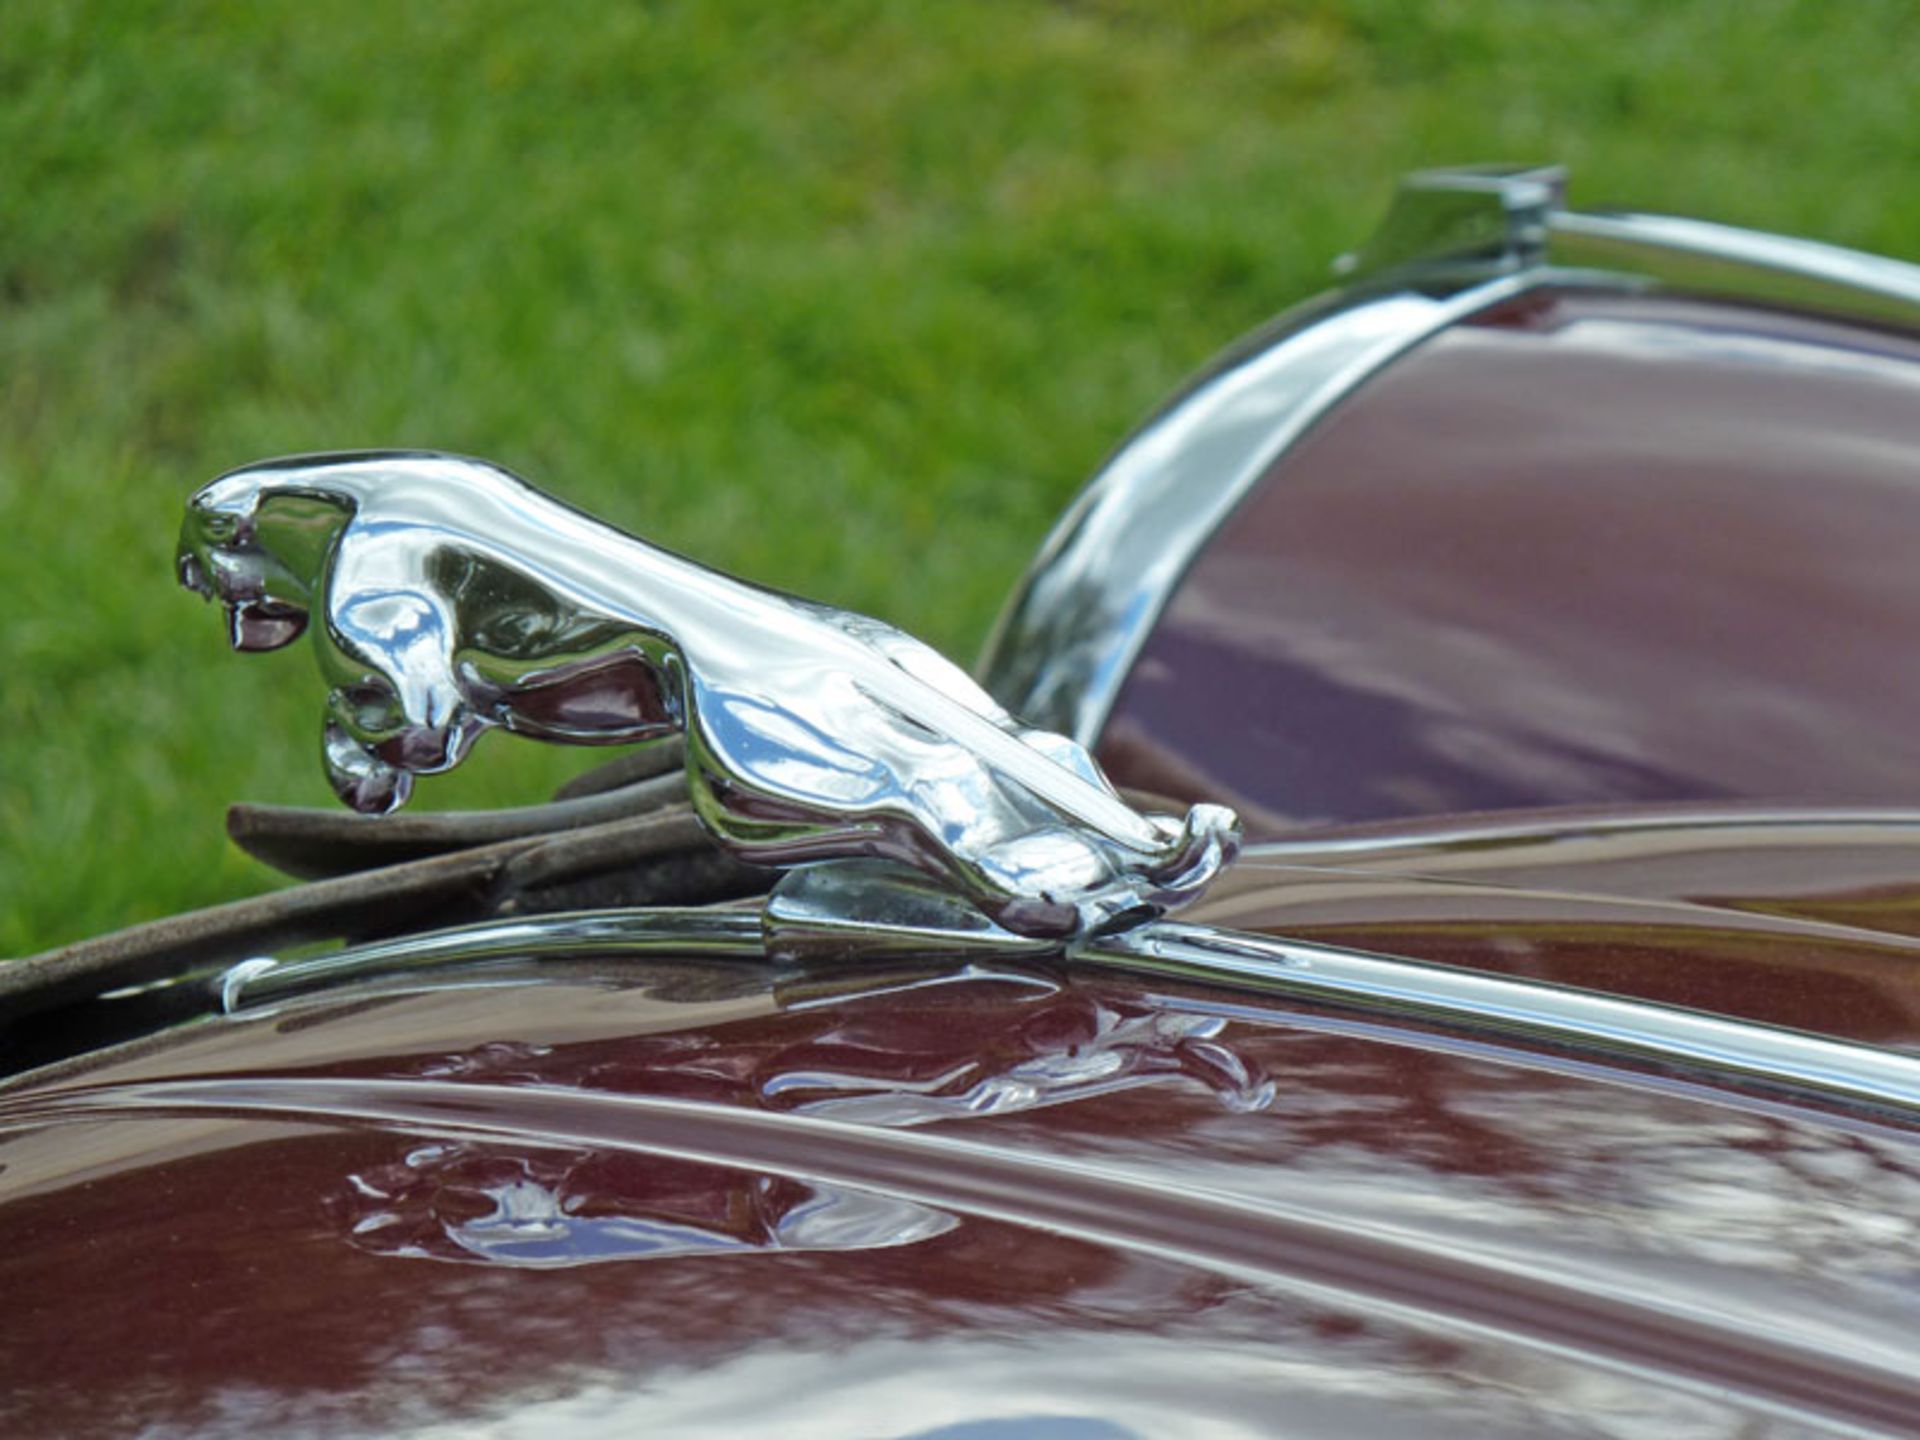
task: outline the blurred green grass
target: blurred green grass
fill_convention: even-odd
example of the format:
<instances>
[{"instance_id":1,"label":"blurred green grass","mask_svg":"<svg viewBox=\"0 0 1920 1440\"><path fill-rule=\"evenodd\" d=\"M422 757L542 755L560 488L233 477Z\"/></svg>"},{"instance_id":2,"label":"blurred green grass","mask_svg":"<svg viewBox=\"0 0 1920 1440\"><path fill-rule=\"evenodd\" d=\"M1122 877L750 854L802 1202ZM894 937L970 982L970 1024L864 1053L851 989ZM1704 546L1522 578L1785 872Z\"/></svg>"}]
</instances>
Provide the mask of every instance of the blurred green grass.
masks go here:
<instances>
[{"instance_id":1,"label":"blurred green grass","mask_svg":"<svg viewBox=\"0 0 1920 1440\"><path fill-rule=\"evenodd\" d=\"M490 456L619 523L723 568L892 619L967 661L1050 520L1105 451L1158 397L1224 342L1325 283L1330 258L1365 235L1400 170L1468 159L1559 159L1573 166L1575 201L1681 211L1920 258L1920 12L1898 3L1414 3L901 3L403 7L354 4L22 4L0 19L0 865L0 953L16 953L265 887L273 878L226 846L219 815L230 798L329 804L315 756L319 687L307 653L233 658L215 616L172 587L169 557L181 499L201 479L262 455L324 448L421 445ZM504 804L541 795L585 757L494 738L467 774L423 786L415 804Z\"/></svg>"}]
</instances>

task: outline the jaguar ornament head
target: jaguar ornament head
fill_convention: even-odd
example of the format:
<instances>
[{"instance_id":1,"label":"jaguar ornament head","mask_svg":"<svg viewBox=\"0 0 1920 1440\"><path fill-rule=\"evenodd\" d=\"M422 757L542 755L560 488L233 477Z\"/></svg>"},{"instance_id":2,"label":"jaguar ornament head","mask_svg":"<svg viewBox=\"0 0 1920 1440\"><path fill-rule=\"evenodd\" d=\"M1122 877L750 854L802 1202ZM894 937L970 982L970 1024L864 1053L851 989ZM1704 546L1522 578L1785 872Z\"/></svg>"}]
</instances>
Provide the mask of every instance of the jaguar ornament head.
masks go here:
<instances>
[{"instance_id":1,"label":"jaguar ornament head","mask_svg":"<svg viewBox=\"0 0 1920 1440\"><path fill-rule=\"evenodd\" d=\"M182 585L221 605L233 649L258 652L285 647L308 631L316 607L323 613L314 646L329 684L321 748L329 779L342 800L362 813L386 813L408 800L415 775L454 766L482 728L449 673L434 670L432 659L444 650L434 633L445 617L428 592L374 585L343 590L331 584L343 554L341 542L358 511L357 496L325 477L359 463L360 457L323 456L273 462L224 475L194 493L188 504L176 560Z\"/></svg>"}]
</instances>

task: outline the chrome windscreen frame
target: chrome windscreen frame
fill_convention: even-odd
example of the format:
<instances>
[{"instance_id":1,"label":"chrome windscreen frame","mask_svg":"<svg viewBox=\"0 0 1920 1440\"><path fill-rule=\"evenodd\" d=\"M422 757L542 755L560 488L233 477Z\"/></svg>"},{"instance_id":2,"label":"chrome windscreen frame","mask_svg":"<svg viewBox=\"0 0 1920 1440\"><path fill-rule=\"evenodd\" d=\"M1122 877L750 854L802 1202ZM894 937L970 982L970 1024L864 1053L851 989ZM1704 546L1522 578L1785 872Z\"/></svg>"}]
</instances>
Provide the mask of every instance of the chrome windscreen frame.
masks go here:
<instances>
[{"instance_id":1,"label":"chrome windscreen frame","mask_svg":"<svg viewBox=\"0 0 1920 1440\"><path fill-rule=\"evenodd\" d=\"M1091 748L1098 740L1131 668L1186 571L1233 511L1311 427L1392 363L1437 333L1493 305L1538 287L1561 284L1689 294L1810 309L1871 324L1920 328L1920 266L1813 242L1661 215L1574 212L1564 208L1564 172L1555 167L1424 170L1406 178L1376 235L1335 267L1346 286L1283 315L1226 354L1132 435L1069 505L1008 602L976 668L987 690L1011 712Z\"/></svg>"},{"instance_id":2,"label":"chrome windscreen frame","mask_svg":"<svg viewBox=\"0 0 1920 1440\"><path fill-rule=\"evenodd\" d=\"M1203 378L1131 437L1071 505L1049 537L1000 620L977 670L983 684L1009 711L1089 745L1097 737L1142 646L1190 563L1267 470L1315 421L1395 358L1450 324L1527 287L1526 277L1510 275L1442 297L1402 289L1344 297L1338 305L1284 318L1272 342Z\"/></svg>"}]
</instances>

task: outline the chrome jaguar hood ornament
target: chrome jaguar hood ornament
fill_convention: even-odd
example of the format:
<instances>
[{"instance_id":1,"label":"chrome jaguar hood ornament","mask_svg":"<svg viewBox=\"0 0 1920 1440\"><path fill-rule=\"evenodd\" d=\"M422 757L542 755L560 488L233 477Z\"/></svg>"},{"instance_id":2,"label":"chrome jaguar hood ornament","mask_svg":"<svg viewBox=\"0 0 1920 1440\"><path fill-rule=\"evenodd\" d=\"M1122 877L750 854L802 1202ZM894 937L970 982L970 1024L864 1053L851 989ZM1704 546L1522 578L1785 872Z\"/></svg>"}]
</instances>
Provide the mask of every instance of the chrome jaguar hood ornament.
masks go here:
<instances>
[{"instance_id":1,"label":"chrome jaguar hood ornament","mask_svg":"<svg viewBox=\"0 0 1920 1440\"><path fill-rule=\"evenodd\" d=\"M730 579L590 518L488 463L435 453L393 452L288 458L230 472L198 490L189 501L177 563L182 584L224 604L235 649L278 649L311 628L327 687L322 753L336 793L358 811L383 814L406 802L415 775L452 769L492 727L568 744L625 744L685 733L689 787L701 821L727 850L754 864L789 868L836 860L886 860L933 877L1013 935L1061 941L1123 927L1194 900L1237 852L1239 821L1226 807L1195 804L1183 820L1137 812L1112 787L1084 746L1022 724L938 652L887 624Z\"/></svg>"}]
</instances>

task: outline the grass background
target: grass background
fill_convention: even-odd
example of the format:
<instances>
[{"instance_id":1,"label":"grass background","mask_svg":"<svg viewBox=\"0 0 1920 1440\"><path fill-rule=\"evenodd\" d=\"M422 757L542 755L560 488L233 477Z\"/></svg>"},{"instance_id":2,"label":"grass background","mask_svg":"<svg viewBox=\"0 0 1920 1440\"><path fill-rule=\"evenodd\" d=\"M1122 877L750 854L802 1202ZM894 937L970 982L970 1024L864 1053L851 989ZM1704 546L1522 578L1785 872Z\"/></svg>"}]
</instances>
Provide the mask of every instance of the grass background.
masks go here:
<instances>
[{"instance_id":1,"label":"grass background","mask_svg":"<svg viewBox=\"0 0 1920 1440\"><path fill-rule=\"evenodd\" d=\"M1227 340L1326 282L1328 260L1365 236L1399 171L1436 162L1558 158L1573 167L1575 202L1679 211L1920 258L1920 10L1898 3L1354 0L1349 3L947 3L514 5L22 3L0 11L0 947L13 954L272 884L224 843L220 810L233 797L330 804L315 755L320 687L305 648L265 658L228 655L215 614L172 586L169 557L183 495L214 472L266 455L318 448L425 445L490 456L609 518L717 566L889 618L967 661L1050 520L1110 445L1165 391ZM416 806L535 799L590 757L492 738L465 774L421 786Z\"/></svg>"}]
</instances>

